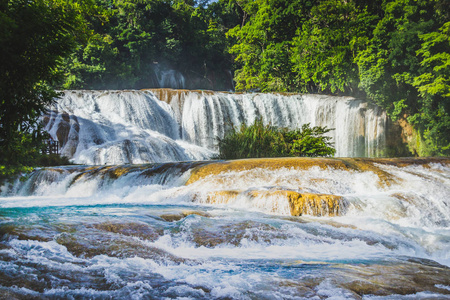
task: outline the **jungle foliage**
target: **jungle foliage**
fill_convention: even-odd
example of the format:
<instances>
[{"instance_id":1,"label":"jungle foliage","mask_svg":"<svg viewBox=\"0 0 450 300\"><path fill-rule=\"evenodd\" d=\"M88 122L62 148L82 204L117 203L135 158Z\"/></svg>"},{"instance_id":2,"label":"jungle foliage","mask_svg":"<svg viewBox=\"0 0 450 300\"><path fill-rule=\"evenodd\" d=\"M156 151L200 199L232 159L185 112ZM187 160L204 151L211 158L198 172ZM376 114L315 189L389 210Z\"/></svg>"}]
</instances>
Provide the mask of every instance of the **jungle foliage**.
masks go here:
<instances>
[{"instance_id":1,"label":"jungle foliage","mask_svg":"<svg viewBox=\"0 0 450 300\"><path fill-rule=\"evenodd\" d=\"M235 76L237 90L311 92L352 95L367 98L384 108L393 119L406 118L421 135L426 144L418 155L450 155L450 7L447 0L399 0L351 1L337 0L314 1L298 0L287 1L275 0L237 0L246 16L246 21L229 31L228 35L238 40L229 50L235 55L237 64Z\"/></svg>"},{"instance_id":2,"label":"jungle foliage","mask_svg":"<svg viewBox=\"0 0 450 300\"><path fill-rule=\"evenodd\" d=\"M24 0L0 0L0 133L0 177L19 171L27 170L28 166L36 164L41 157L44 136L38 122L40 116L57 95L53 85L64 77L61 68L62 60L72 53L77 43L87 39L84 16L92 14L97 10L95 4L88 1L75 3L71 1L55 0L36 0L32 1Z\"/></svg>"},{"instance_id":3,"label":"jungle foliage","mask_svg":"<svg viewBox=\"0 0 450 300\"><path fill-rule=\"evenodd\" d=\"M257 119L253 124L249 125L243 123L238 129L234 128L227 132L224 138L218 139L219 153L219 159L226 159L259 158L270 157L304 157L327 156L333 156L335 152L333 145L330 141L330 137L325 134L332 130L321 126L310 127L310 124L304 124L301 129L291 130L284 128L279 128L268 125L264 125L262 119Z\"/></svg>"},{"instance_id":4,"label":"jungle foliage","mask_svg":"<svg viewBox=\"0 0 450 300\"><path fill-rule=\"evenodd\" d=\"M231 74L233 70L237 90L271 92L315 92L357 96L368 99L384 108L393 119L406 118L420 135L423 142L418 155L450 155L450 12L448 0L290 0L83 0L0 0L0 166L8 165L17 167L33 165L40 156L43 136L37 120L57 95L55 89L73 88L98 89L148 88L156 85L165 70L176 70L190 80L186 87L222 90L231 88Z\"/></svg>"},{"instance_id":5,"label":"jungle foliage","mask_svg":"<svg viewBox=\"0 0 450 300\"><path fill-rule=\"evenodd\" d=\"M232 57L226 50L230 42L225 36L226 32L240 22L240 8L235 4L224 1L212 2L207 5L208 1L158 0L95 0L96 4L106 10L103 18L89 16L88 19L92 35L87 44L80 44L75 52L65 60L64 65L67 76L62 88L105 89L122 89L159 87L165 72L175 70L183 75L187 81L185 85L189 88L205 88L219 90L232 90Z\"/></svg>"}]
</instances>

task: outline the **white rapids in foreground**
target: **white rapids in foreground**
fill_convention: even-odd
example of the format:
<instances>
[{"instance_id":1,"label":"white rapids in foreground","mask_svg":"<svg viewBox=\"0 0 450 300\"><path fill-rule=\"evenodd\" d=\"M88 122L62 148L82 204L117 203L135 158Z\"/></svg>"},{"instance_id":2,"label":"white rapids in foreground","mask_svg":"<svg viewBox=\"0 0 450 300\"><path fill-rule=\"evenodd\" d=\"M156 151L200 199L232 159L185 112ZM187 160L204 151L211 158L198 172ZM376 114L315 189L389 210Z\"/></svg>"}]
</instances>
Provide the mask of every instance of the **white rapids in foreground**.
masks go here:
<instances>
[{"instance_id":1,"label":"white rapids in foreground","mask_svg":"<svg viewBox=\"0 0 450 300\"><path fill-rule=\"evenodd\" d=\"M3 187L0 199L0 290L6 298L97 299L123 298L136 299L439 299L449 299L450 292L450 160L444 159L407 159L290 159L288 164L276 166L285 159L218 162L196 162L161 164L87 167L77 166L44 169L36 171L26 181ZM288 198L254 196L275 190L340 196L345 204L337 216L290 215ZM235 196L229 199L210 198L215 194Z\"/></svg>"}]
</instances>

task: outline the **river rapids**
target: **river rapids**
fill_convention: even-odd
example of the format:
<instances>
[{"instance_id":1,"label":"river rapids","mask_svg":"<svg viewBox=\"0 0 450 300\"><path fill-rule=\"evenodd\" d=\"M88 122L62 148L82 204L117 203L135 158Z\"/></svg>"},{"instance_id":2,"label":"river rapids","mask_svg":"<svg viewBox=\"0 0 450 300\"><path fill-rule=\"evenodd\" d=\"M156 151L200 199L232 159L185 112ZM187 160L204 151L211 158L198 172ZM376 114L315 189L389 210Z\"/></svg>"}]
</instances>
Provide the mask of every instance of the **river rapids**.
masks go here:
<instances>
[{"instance_id":1,"label":"river rapids","mask_svg":"<svg viewBox=\"0 0 450 300\"><path fill-rule=\"evenodd\" d=\"M24 180L2 186L0 200L0 298L9 299L450 299L450 162L448 158L416 159L343 158L282 158L227 161L200 161L127 165L75 166L49 168L36 170Z\"/></svg>"}]
</instances>

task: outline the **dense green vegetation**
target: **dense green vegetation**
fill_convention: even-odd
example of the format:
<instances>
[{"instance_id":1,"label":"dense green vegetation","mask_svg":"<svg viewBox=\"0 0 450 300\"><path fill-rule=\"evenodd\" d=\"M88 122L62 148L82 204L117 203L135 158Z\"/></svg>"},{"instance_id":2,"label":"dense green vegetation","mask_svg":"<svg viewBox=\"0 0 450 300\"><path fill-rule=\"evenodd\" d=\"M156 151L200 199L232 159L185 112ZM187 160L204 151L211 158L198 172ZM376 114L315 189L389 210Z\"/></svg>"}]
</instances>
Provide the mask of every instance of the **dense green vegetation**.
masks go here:
<instances>
[{"instance_id":1,"label":"dense green vegetation","mask_svg":"<svg viewBox=\"0 0 450 300\"><path fill-rule=\"evenodd\" d=\"M307 1L255 0L251 1L237 1L248 16L245 25L233 28L228 34L238 41L230 48L238 63L235 79L237 89L243 90L313 92L344 94L365 97L386 109L394 120L405 117L421 134L424 144L418 150L420 155L450 155L450 7L446 0L405 0L345 1L341 0Z\"/></svg>"},{"instance_id":2,"label":"dense green vegetation","mask_svg":"<svg viewBox=\"0 0 450 300\"><path fill-rule=\"evenodd\" d=\"M226 90L233 88L231 75L232 59L226 50L230 43L225 36L226 32L240 22L239 7L224 1L214 2L207 5L201 2L177 0L96 0L96 4L106 9L107 22L104 18L88 18L92 35L88 43L79 45L78 49L63 63L68 77L63 86L64 88L109 89L143 88L158 87L164 71L175 69L186 77L186 87Z\"/></svg>"},{"instance_id":3,"label":"dense green vegetation","mask_svg":"<svg viewBox=\"0 0 450 300\"><path fill-rule=\"evenodd\" d=\"M65 62L64 67L68 77L63 88L145 88L157 86L164 70L175 69L185 76L187 88L231 89L229 70L234 69L237 90L272 92L314 92L350 95L366 98L383 107L393 119L406 118L420 135L422 144L414 150L420 155L450 155L450 9L446 0L377 0L373 1L339 0L310 1L302 0L224 0L214 1L152 0L96 0L96 5L105 8L107 19L88 17L92 36L88 43L81 45Z\"/></svg>"},{"instance_id":4,"label":"dense green vegetation","mask_svg":"<svg viewBox=\"0 0 450 300\"><path fill-rule=\"evenodd\" d=\"M28 170L28 166L36 164L41 157L43 135L38 120L47 105L51 103L57 94L51 85L63 78L63 74L60 70L62 59L71 53L77 43L83 39L85 28L83 13L93 13L96 5L86 3L84 7L72 2L53 0L16 0L12 1L0 0L0 133L0 176L6 176L16 171Z\"/></svg>"},{"instance_id":5,"label":"dense green vegetation","mask_svg":"<svg viewBox=\"0 0 450 300\"><path fill-rule=\"evenodd\" d=\"M420 136L417 155L450 155L450 10L447 0L377 0L373 1L339 0L220 0L216 1L198 0L0 0L0 166L8 165L17 169L35 164L41 155L42 139L38 118L57 95L54 89L69 88L91 88L98 89L145 88L157 86L165 70L175 70L185 76L187 88L231 89L231 70L238 90L272 92L314 92L351 95L366 98L386 109L393 119L406 118Z\"/></svg>"},{"instance_id":6,"label":"dense green vegetation","mask_svg":"<svg viewBox=\"0 0 450 300\"><path fill-rule=\"evenodd\" d=\"M335 151L329 137L325 135L332 129L316 126L311 128L309 124L303 125L301 129L294 130L290 130L286 128L278 128L268 125L264 125L262 119L257 119L253 124L249 125L242 123L239 129L234 128L228 132L223 138L218 140L219 150L219 158L224 159L258 158L269 157L294 157L298 156L303 157L328 156L334 155Z\"/></svg>"}]
</instances>

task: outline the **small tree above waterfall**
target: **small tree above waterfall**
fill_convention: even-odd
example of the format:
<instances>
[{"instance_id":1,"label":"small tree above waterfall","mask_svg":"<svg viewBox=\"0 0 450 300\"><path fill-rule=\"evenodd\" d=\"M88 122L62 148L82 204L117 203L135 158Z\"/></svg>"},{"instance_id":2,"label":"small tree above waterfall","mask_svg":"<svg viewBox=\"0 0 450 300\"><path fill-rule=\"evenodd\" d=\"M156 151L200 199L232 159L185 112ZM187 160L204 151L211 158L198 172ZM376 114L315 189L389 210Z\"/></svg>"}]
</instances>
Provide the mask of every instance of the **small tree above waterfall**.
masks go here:
<instances>
[{"instance_id":1,"label":"small tree above waterfall","mask_svg":"<svg viewBox=\"0 0 450 300\"><path fill-rule=\"evenodd\" d=\"M331 137L324 135L333 129L317 126L311 127L309 123L303 125L301 129L291 130L287 128L279 128L269 125L264 125L262 119L258 119L250 126L244 123L237 129L233 127L223 138L218 138L219 144L219 158L224 159L256 158L269 157L287 157L300 156L304 157L331 156L335 154L335 149L330 141Z\"/></svg>"}]
</instances>

